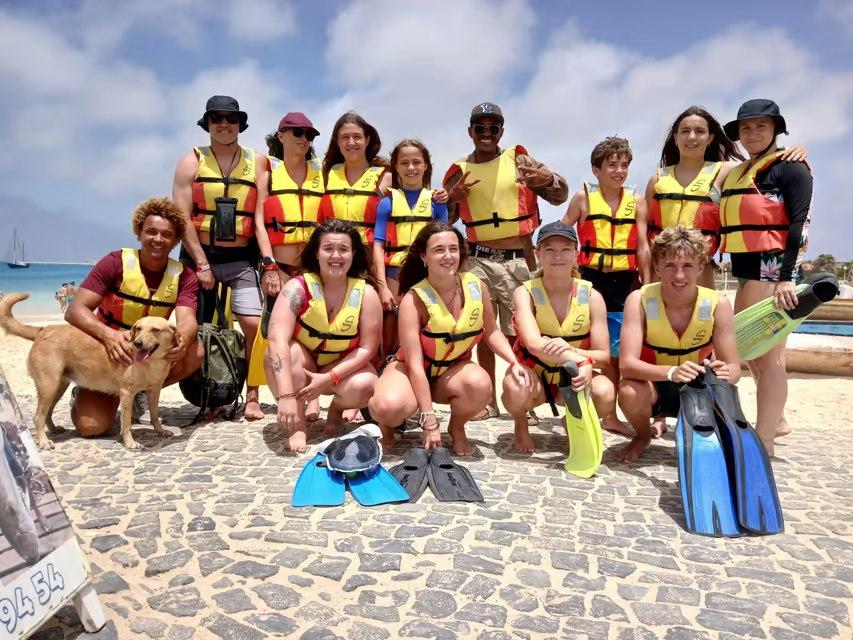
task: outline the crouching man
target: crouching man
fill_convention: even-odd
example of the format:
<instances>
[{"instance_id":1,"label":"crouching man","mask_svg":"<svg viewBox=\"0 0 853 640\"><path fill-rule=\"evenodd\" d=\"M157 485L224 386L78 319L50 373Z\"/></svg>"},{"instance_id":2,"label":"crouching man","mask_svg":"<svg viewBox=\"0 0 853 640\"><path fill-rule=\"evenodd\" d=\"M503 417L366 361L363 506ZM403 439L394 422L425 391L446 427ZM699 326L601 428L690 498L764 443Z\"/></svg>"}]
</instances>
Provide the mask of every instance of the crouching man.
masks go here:
<instances>
[{"instance_id":1,"label":"crouching man","mask_svg":"<svg viewBox=\"0 0 853 640\"><path fill-rule=\"evenodd\" d=\"M191 269L170 258L169 254L183 236L185 221L180 209L168 198L152 198L142 203L134 212L132 220L133 231L140 241L140 248L113 251L99 261L81 284L65 315L65 321L104 343L110 359L126 366L132 363L129 330L138 319L145 316L170 317L174 310L179 342L166 354L172 365L165 387L189 377L197 370L204 358L204 349L197 339L197 278ZM73 424L83 437L103 436L113 425L120 401L119 397L78 388L74 390L71 414ZM145 412L139 395L134 404L135 414Z\"/></svg>"}]
</instances>

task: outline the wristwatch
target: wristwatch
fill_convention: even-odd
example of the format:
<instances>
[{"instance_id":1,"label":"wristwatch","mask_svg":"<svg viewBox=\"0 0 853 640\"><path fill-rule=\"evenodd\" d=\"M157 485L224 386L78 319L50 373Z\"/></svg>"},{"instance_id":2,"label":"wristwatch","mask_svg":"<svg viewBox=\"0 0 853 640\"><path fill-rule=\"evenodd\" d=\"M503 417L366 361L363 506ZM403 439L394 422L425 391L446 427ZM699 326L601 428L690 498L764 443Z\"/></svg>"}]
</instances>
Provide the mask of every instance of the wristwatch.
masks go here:
<instances>
[{"instance_id":1,"label":"wristwatch","mask_svg":"<svg viewBox=\"0 0 853 640\"><path fill-rule=\"evenodd\" d=\"M278 270L278 265L274 259L268 256L262 258L262 262L263 268L266 271Z\"/></svg>"}]
</instances>

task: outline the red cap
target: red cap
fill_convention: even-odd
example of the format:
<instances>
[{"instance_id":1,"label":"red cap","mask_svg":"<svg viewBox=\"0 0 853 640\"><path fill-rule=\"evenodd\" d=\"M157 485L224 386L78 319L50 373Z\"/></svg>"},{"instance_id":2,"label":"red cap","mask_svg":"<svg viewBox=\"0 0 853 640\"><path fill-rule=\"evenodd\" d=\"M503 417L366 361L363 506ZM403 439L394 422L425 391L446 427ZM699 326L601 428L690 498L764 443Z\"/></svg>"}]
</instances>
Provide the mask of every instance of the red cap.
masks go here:
<instances>
[{"instance_id":1,"label":"red cap","mask_svg":"<svg viewBox=\"0 0 853 640\"><path fill-rule=\"evenodd\" d=\"M290 129L298 127L313 131L315 135L319 135L319 131L315 128L310 120L301 112L292 112L285 115L281 120L278 127L279 132L283 129Z\"/></svg>"}]
</instances>

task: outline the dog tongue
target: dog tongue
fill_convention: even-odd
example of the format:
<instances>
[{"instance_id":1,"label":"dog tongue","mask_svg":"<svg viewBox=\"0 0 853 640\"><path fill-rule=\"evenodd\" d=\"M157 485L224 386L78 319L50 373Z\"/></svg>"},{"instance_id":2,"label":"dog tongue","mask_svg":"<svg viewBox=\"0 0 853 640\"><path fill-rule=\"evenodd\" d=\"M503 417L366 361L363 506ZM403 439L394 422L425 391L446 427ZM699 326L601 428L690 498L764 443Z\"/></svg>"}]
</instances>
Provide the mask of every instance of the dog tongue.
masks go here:
<instances>
[{"instance_id":1,"label":"dog tongue","mask_svg":"<svg viewBox=\"0 0 853 640\"><path fill-rule=\"evenodd\" d=\"M146 360L150 357L151 353L150 351L138 351L135 357L135 361L140 363L145 361Z\"/></svg>"}]
</instances>

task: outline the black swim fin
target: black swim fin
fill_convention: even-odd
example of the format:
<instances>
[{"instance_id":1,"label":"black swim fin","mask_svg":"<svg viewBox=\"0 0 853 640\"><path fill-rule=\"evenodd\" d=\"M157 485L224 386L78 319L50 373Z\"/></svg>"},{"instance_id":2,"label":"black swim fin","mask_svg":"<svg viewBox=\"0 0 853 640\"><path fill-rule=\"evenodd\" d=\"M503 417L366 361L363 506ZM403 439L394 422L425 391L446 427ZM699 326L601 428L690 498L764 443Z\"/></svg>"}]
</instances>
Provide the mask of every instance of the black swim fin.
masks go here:
<instances>
[{"instance_id":1,"label":"black swim fin","mask_svg":"<svg viewBox=\"0 0 853 640\"><path fill-rule=\"evenodd\" d=\"M428 483L427 470L429 463L430 453L422 447L416 447L411 450L403 462L391 468L390 472L404 488L409 496L409 502L416 502L422 495Z\"/></svg>"},{"instance_id":2,"label":"black swim fin","mask_svg":"<svg viewBox=\"0 0 853 640\"><path fill-rule=\"evenodd\" d=\"M449 450L440 446L431 450L427 470L428 483L433 493L438 500L444 502L456 501L475 502L480 502L484 500L479 488L468 469L457 464L452 460Z\"/></svg>"}]
</instances>

